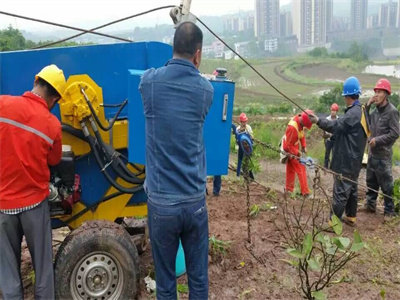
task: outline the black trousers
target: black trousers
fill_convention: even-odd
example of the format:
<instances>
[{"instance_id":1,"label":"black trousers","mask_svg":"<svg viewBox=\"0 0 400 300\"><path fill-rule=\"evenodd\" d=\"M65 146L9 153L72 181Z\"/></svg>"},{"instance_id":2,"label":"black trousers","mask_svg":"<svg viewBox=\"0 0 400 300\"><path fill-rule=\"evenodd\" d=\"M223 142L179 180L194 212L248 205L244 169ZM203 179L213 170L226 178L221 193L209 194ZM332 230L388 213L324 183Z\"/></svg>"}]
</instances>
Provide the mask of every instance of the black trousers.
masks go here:
<instances>
[{"instance_id":1,"label":"black trousers","mask_svg":"<svg viewBox=\"0 0 400 300\"><path fill-rule=\"evenodd\" d=\"M334 142L334 140L326 139L324 143L325 143L325 149L324 166L325 168L329 168L330 156L331 152L333 148Z\"/></svg>"},{"instance_id":2,"label":"black trousers","mask_svg":"<svg viewBox=\"0 0 400 300\"><path fill-rule=\"evenodd\" d=\"M52 232L49 208L47 199L46 199L33 209L14 215L9 215L0 212L0 288L4 300L13 299L23 299L23 287L20 270L21 264L21 243L24 234L32 258L33 266L35 273L35 299L54 299L54 278L52 248Z\"/></svg>"},{"instance_id":3,"label":"black trousers","mask_svg":"<svg viewBox=\"0 0 400 300\"><path fill-rule=\"evenodd\" d=\"M341 180L336 175L334 178L333 195L333 199L332 208L333 212L337 217L341 219L344 211L347 217L356 217L357 212L358 188L358 184L345 180L346 179ZM345 176L357 183L358 177L354 177Z\"/></svg>"},{"instance_id":4,"label":"black trousers","mask_svg":"<svg viewBox=\"0 0 400 300\"><path fill-rule=\"evenodd\" d=\"M377 190L381 189L383 193L391 197L393 196L393 186L392 167L392 163L391 159L377 159L370 156L368 160L367 171L367 186L372 189ZM367 204L370 208L375 209L376 205L377 193L373 191L368 190L366 194ZM385 196L384 199L384 214L393 214L394 210L394 206L393 199Z\"/></svg>"}]
</instances>

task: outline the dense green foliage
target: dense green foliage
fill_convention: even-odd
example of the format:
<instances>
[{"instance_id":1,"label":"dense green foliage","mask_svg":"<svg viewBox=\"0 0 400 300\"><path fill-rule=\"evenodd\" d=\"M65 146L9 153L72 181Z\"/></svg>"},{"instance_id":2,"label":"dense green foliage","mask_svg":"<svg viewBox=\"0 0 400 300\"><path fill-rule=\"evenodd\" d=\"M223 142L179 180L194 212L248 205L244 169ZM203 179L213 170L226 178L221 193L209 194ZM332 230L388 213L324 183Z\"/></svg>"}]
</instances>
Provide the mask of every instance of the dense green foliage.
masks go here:
<instances>
[{"instance_id":1,"label":"dense green foliage","mask_svg":"<svg viewBox=\"0 0 400 300\"><path fill-rule=\"evenodd\" d=\"M347 51L343 52L334 52L330 54L329 54L327 49L324 47L318 47L308 52L309 55L313 57L321 57L342 58L348 58L355 62L359 62L368 61L368 55L367 48L362 45L360 45L356 42L353 42L349 47Z\"/></svg>"},{"instance_id":2,"label":"dense green foliage","mask_svg":"<svg viewBox=\"0 0 400 300\"><path fill-rule=\"evenodd\" d=\"M259 103L249 103L246 105L239 105L234 107L233 112L234 115L238 115L242 112L244 112L249 115L263 115L268 114L272 115L277 114L286 114L291 113L292 109L292 106L288 103L282 102L284 103L276 104L277 105L271 104L267 105L263 105Z\"/></svg>"},{"instance_id":3,"label":"dense green foliage","mask_svg":"<svg viewBox=\"0 0 400 300\"><path fill-rule=\"evenodd\" d=\"M41 41L37 43L25 39L22 34L18 29L14 29L11 25L6 29L0 30L0 51L11 51L27 49L33 48L38 46L45 45L53 41ZM58 43L53 47L69 46L81 45L77 43L69 41L69 42Z\"/></svg>"},{"instance_id":4,"label":"dense green foliage","mask_svg":"<svg viewBox=\"0 0 400 300\"><path fill-rule=\"evenodd\" d=\"M320 96L316 102L315 107L312 108L317 112L321 113L325 113L329 112L330 107L333 103L337 103L341 108L341 105L340 105L343 101L342 91L343 89L343 84L338 84L333 88L326 92L321 96Z\"/></svg>"}]
</instances>

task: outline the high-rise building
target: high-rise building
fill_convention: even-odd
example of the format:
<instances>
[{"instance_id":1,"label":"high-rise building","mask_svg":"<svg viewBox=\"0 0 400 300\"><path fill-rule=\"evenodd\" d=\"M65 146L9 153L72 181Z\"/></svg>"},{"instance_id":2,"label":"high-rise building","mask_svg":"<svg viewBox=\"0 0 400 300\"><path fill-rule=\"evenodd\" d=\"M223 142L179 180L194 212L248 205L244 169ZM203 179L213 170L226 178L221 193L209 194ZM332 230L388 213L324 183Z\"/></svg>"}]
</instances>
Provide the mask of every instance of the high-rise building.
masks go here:
<instances>
[{"instance_id":1,"label":"high-rise building","mask_svg":"<svg viewBox=\"0 0 400 300\"><path fill-rule=\"evenodd\" d=\"M333 31L333 0L327 0L326 7L326 31L329 32Z\"/></svg>"},{"instance_id":2,"label":"high-rise building","mask_svg":"<svg viewBox=\"0 0 400 300\"><path fill-rule=\"evenodd\" d=\"M249 13L242 14L238 13L240 14L232 15L228 16L224 18L223 27L224 25L224 31L229 32L233 32L254 31L254 15Z\"/></svg>"},{"instance_id":3,"label":"high-rise building","mask_svg":"<svg viewBox=\"0 0 400 300\"><path fill-rule=\"evenodd\" d=\"M292 20L291 13L289 12L282 12L280 15L280 36L283 37L289 36L292 35Z\"/></svg>"},{"instance_id":4,"label":"high-rise building","mask_svg":"<svg viewBox=\"0 0 400 300\"><path fill-rule=\"evenodd\" d=\"M367 29L375 28L378 27L378 16L379 15L376 14L368 16L367 21Z\"/></svg>"},{"instance_id":5,"label":"high-rise building","mask_svg":"<svg viewBox=\"0 0 400 300\"><path fill-rule=\"evenodd\" d=\"M396 27L398 22L397 18L398 14L398 3L393 1L389 0L389 2L380 5L378 17L378 24L380 27L387 28L392 28Z\"/></svg>"},{"instance_id":6,"label":"high-rise building","mask_svg":"<svg viewBox=\"0 0 400 300\"><path fill-rule=\"evenodd\" d=\"M327 3L330 0L297 0L292 2L293 28L293 32L297 37L299 46L323 45L326 43L327 15L329 9ZM332 22L332 17L329 21Z\"/></svg>"},{"instance_id":7,"label":"high-rise building","mask_svg":"<svg viewBox=\"0 0 400 300\"><path fill-rule=\"evenodd\" d=\"M280 5L279 0L255 0L255 19L254 26L255 36L259 38L264 37L278 37L280 28L279 13L279 7Z\"/></svg>"},{"instance_id":8,"label":"high-rise building","mask_svg":"<svg viewBox=\"0 0 400 300\"><path fill-rule=\"evenodd\" d=\"M385 4L381 4L379 8L378 19L378 26L381 27L387 27L389 16L389 11L388 6L385 2Z\"/></svg>"},{"instance_id":9,"label":"high-rise building","mask_svg":"<svg viewBox=\"0 0 400 300\"><path fill-rule=\"evenodd\" d=\"M362 30L367 28L368 4L368 0L351 0L351 29L356 30Z\"/></svg>"},{"instance_id":10,"label":"high-rise building","mask_svg":"<svg viewBox=\"0 0 400 300\"><path fill-rule=\"evenodd\" d=\"M398 0L397 7L397 16L396 27L399 28L400 28L400 0Z\"/></svg>"}]
</instances>

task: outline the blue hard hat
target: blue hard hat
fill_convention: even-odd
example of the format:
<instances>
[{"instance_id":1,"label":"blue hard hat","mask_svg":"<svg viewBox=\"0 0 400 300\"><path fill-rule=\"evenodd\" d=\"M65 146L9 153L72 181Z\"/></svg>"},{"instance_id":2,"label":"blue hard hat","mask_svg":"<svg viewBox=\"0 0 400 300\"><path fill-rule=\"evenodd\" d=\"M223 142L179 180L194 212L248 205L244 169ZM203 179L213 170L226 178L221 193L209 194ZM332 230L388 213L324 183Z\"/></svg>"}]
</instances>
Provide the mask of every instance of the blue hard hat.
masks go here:
<instances>
[{"instance_id":1,"label":"blue hard hat","mask_svg":"<svg viewBox=\"0 0 400 300\"><path fill-rule=\"evenodd\" d=\"M361 93L361 87L359 82L357 78L353 76L348 78L347 78L344 83L343 88L342 96L360 95Z\"/></svg>"}]
</instances>

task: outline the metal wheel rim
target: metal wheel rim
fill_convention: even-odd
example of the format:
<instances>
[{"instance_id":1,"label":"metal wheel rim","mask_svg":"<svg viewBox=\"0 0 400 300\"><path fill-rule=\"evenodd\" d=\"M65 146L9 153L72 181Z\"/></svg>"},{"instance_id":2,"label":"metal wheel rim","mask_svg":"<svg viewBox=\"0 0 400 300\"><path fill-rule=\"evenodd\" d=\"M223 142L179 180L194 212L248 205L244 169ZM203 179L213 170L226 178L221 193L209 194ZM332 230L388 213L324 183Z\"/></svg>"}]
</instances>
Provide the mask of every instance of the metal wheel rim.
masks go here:
<instances>
[{"instance_id":1,"label":"metal wheel rim","mask_svg":"<svg viewBox=\"0 0 400 300\"><path fill-rule=\"evenodd\" d=\"M93 252L85 256L76 264L72 273L71 282L71 294L74 299L94 300L117 299L121 295L123 283L123 273L120 262L110 253L100 251L98 252Z\"/></svg>"}]
</instances>

